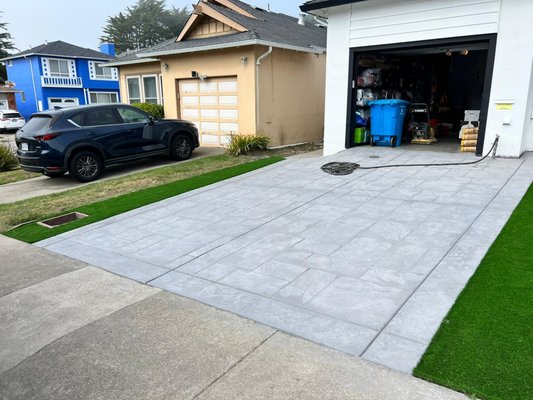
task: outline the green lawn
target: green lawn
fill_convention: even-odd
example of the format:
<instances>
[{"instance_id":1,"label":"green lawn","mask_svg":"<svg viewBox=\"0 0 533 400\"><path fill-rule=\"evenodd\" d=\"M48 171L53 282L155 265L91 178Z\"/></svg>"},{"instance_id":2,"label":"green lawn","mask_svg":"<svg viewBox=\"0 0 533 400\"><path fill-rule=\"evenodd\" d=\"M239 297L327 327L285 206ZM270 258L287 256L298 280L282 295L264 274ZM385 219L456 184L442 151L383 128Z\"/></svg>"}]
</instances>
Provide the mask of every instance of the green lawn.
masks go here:
<instances>
[{"instance_id":1,"label":"green lawn","mask_svg":"<svg viewBox=\"0 0 533 400\"><path fill-rule=\"evenodd\" d=\"M6 184L28 179L35 177L41 176L41 174L28 172L23 170L19 168L11 171L0 171L0 185Z\"/></svg>"},{"instance_id":2,"label":"green lawn","mask_svg":"<svg viewBox=\"0 0 533 400\"><path fill-rule=\"evenodd\" d=\"M445 319L414 372L416 376L483 399L515 400L522 399L533 399L533 185L528 191L495 241Z\"/></svg>"},{"instance_id":3,"label":"green lawn","mask_svg":"<svg viewBox=\"0 0 533 400\"><path fill-rule=\"evenodd\" d=\"M79 227L92 223L177 195L264 167L282 160L282 157L276 156L257 160L217 170L157 186L128 193L96 202L79 206L71 209L62 211L61 214L75 211L89 215L88 217L51 229L43 227L34 222L28 223L3 233L7 236L30 243L36 242ZM45 212L39 220L47 219L60 214L49 213ZM17 203L13 205L5 205L6 209L16 207ZM30 199L33 203L38 203L39 199Z\"/></svg>"}]
</instances>

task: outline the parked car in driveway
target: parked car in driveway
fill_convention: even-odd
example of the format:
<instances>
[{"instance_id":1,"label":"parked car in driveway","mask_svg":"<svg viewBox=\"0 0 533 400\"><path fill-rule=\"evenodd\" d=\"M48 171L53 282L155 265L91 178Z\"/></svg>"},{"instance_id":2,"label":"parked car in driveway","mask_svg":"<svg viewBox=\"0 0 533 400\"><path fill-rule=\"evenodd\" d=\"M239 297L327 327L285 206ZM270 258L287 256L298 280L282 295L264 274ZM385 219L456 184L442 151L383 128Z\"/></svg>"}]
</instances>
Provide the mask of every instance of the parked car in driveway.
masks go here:
<instances>
[{"instance_id":1,"label":"parked car in driveway","mask_svg":"<svg viewBox=\"0 0 533 400\"><path fill-rule=\"evenodd\" d=\"M98 178L105 166L168 153L173 159L182 160L190 158L193 150L199 146L198 132L193 123L181 120L156 120L138 108L122 104L106 104L75 107L45 111L33 114L27 124L16 133L17 156L23 169L27 171L39 172L52 177L61 176L68 171L71 176L81 182L89 182Z\"/></svg>"},{"instance_id":2,"label":"parked car in driveway","mask_svg":"<svg viewBox=\"0 0 533 400\"><path fill-rule=\"evenodd\" d=\"M14 110L0 110L0 132L8 130L12 130L14 131L24 126L26 122L24 118L18 111Z\"/></svg>"}]
</instances>

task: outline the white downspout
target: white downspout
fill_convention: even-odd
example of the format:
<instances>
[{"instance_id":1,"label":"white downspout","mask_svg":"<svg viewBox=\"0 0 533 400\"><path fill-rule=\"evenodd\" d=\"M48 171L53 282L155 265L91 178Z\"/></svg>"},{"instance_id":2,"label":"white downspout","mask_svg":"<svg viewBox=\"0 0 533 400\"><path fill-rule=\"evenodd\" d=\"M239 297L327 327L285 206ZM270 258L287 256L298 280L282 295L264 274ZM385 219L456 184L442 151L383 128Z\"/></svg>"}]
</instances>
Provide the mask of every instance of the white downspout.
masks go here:
<instances>
[{"instance_id":1,"label":"white downspout","mask_svg":"<svg viewBox=\"0 0 533 400\"><path fill-rule=\"evenodd\" d=\"M256 134L258 133L259 123L259 100L260 96L259 81L259 67L260 65L262 60L271 54L273 49L272 46L269 46L268 50L263 54L256 60L256 82L255 86L256 96Z\"/></svg>"},{"instance_id":2,"label":"white downspout","mask_svg":"<svg viewBox=\"0 0 533 400\"><path fill-rule=\"evenodd\" d=\"M41 110L39 110L37 95L33 69L32 60L27 57L29 56L25 56L23 57L29 61L30 69L32 80L33 89L35 101L36 109L37 112Z\"/></svg>"}]
</instances>

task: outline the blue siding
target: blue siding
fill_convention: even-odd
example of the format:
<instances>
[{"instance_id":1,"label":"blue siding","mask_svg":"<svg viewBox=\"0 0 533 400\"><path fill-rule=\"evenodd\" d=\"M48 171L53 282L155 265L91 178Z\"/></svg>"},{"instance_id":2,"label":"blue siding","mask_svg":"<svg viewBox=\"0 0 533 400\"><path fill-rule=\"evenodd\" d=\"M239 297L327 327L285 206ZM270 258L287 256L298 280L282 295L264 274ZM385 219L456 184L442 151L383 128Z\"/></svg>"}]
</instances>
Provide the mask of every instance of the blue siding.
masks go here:
<instances>
[{"instance_id":1,"label":"blue siding","mask_svg":"<svg viewBox=\"0 0 533 400\"><path fill-rule=\"evenodd\" d=\"M41 86L40 71L40 64L36 57L32 57L27 59L23 58L11 60L11 66L6 65L7 72L9 80L15 82L16 86L15 88L24 92L24 94L17 93L15 97L18 111L27 119L33 113L37 110L37 101L43 99L43 95ZM33 77L35 84L35 91L32 79L30 61L33 68Z\"/></svg>"},{"instance_id":2,"label":"blue siding","mask_svg":"<svg viewBox=\"0 0 533 400\"><path fill-rule=\"evenodd\" d=\"M42 67L41 56L32 56L27 59L21 58L11 60L12 66L7 65L7 69L8 79L16 83L16 89L24 90L24 95L16 94L17 109L27 120L31 114L38 111L38 101L41 101L43 109L48 109L48 99L51 97L68 98L78 98L79 104L82 105L86 104L84 89L91 91L102 92L116 92L120 99L118 80L91 80L89 72L89 59L75 59L77 77L82 79L83 88L43 88L41 83ZM30 60L33 67L33 83L31 73ZM69 59L68 57L54 56L53 58L60 58ZM93 60L91 61L104 62L100 60ZM21 100L25 97L25 101Z\"/></svg>"}]
</instances>

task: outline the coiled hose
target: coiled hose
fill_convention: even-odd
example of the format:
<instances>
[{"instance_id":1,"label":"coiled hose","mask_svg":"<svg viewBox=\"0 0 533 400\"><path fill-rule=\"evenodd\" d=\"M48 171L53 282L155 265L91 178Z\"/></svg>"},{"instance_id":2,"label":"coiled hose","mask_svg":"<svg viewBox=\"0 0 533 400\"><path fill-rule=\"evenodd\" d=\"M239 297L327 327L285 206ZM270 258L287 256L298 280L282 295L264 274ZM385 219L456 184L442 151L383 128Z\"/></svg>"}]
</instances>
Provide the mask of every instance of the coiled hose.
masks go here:
<instances>
[{"instance_id":1,"label":"coiled hose","mask_svg":"<svg viewBox=\"0 0 533 400\"><path fill-rule=\"evenodd\" d=\"M493 157L495 155L496 147L499 140L499 136L497 136L494 142L486 155L476 161L464 162L443 163L425 164L391 164L366 167L359 165L361 164L346 162L332 162L322 165L321 169L325 172L332 175L350 175L354 170L359 169L369 170L372 169L388 168L401 167L421 167L444 166L467 165L475 164L480 162L487 158L494 149Z\"/></svg>"}]
</instances>

